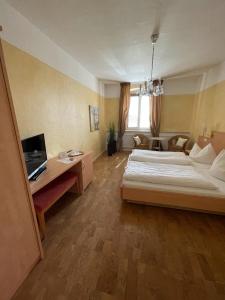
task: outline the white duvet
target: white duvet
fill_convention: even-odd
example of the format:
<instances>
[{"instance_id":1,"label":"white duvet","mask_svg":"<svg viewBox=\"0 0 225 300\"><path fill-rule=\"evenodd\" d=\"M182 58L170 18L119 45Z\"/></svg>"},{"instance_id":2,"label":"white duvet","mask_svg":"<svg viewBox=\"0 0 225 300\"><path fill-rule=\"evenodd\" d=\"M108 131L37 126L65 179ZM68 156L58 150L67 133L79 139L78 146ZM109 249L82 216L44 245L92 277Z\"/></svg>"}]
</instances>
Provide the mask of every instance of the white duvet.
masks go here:
<instances>
[{"instance_id":1,"label":"white duvet","mask_svg":"<svg viewBox=\"0 0 225 300\"><path fill-rule=\"evenodd\" d=\"M191 163L190 159L182 152L171 152L167 151L163 152L147 150L140 150L134 149L136 150L133 150L129 157L129 160L133 161L146 162L158 163L169 164L186 165L190 165Z\"/></svg>"},{"instance_id":2,"label":"white duvet","mask_svg":"<svg viewBox=\"0 0 225 300\"><path fill-rule=\"evenodd\" d=\"M128 163L123 177L125 180L129 180L143 182L147 182L155 184L161 184L178 186L187 187L191 187L211 190L215 190L218 188L206 178L195 170L192 166L183 166L166 164L150 163L146 163L134 161L128 161Z\"/></svg>"},{"instance_id":3,"label":"white duvet","mask_svg":"<svg viewBox=\"0 0 225 300\"><path fill-rule=\"evenodd\" d=\"M132 155L146 155L151 156L168 157L185 157L185 154L182 152L163 151L144 150L138 149L133 149L132 151Z\"/></svg>"}]
</instances>

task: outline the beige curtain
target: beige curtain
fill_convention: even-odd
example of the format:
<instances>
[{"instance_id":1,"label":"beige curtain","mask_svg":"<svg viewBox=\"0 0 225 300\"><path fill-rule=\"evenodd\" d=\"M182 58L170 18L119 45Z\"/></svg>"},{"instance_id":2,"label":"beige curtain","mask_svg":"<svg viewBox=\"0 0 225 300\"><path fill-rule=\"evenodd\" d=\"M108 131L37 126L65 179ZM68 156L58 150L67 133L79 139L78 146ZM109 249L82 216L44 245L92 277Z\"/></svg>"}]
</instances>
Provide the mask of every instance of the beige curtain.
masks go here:
<instances>
[{"instance_id":1,"label":"beige curtain","mask_svg":"<svg viewBox=\"0 0 225 300\"><path fill-rule=\"evenodd\" d=\"M155 96L153 95L150 100L150 117L151 115L150 122L150 126L151 132L153 137L159 137L160 132L160 128L161 110L162 96ZM152 146L154 147L157 142L155 141L153 141Z\"/></svg>"},{"instance_id":2,"label":"beige curtain","mask_svg":"<svg viewBox=\"0 0 225 300\"><path fill-rule=\"evenodd\" d=\"M125 131L127 127L128 117L129 108L130 100L130 83L126 83L121 83L120 85L121 89L120 94L119 115L118 134L118 150L120 151L122 148L122 139Z\"/></svg>"},{"instance_id":3,"label":"beige curtain","mask_svg":"<svg viewBox=\"0 0 225 300\"><path fill-rule=\"evenodd\" d=\"M153 95L150 100L150 104L151 124L151 132L153 137L158 137L160 132L160 126L161 108L161 95L159 96L155 96Z\"/></svg>"}]
</instances>

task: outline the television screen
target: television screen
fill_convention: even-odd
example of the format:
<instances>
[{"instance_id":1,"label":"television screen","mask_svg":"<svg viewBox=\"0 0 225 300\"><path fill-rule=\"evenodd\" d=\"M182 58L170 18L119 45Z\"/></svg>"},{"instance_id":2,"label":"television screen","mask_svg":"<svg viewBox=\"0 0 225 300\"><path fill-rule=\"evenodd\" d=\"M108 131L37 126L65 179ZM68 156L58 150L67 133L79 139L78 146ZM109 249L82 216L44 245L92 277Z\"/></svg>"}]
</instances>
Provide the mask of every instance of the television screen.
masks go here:
<instances>
[{"instance_id":1,"label":"television screen","mask_svg":"<svg viewBox=\"0 0 225 300\"><path fill-rule=\"evenodd\" d=\"M47 160L47 156L45 142L44 134L40 134L35 136L22 140L22 146L24 154L27 172L28 174L28 179L29 179L33 176L46 164Z\"/></svg>"}]
</instances>

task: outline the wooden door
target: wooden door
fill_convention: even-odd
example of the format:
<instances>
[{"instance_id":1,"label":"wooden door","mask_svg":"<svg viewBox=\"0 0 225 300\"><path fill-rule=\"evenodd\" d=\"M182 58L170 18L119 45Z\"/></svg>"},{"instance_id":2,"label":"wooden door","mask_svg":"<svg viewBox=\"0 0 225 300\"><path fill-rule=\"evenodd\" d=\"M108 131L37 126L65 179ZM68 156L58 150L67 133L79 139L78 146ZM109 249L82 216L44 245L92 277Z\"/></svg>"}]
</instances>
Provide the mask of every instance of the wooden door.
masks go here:
<instances>
[{"instance_id":1,"label":"wooden door","mask_svg":"<svg viewBox=\"0 0 225 300\"><path fill-rule=\"evenodd\" d=\"M0 300L10 299L16 290L26 277L34 266L40 259L42 255L42 250L35 216L31 196L26 177L22 151L12 102L7 78L2 49L0 40Z\"/></svg>"}]
</instances>

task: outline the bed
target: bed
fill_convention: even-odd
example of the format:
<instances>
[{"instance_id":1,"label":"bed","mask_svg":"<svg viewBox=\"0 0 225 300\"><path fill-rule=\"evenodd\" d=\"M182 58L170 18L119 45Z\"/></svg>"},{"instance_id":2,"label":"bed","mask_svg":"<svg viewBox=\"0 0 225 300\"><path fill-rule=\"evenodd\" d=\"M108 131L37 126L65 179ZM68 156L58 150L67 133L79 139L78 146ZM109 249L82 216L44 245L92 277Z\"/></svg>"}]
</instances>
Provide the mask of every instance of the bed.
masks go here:
<instances>
[{"instance_id":1,"label":"bed","mask_svg":"<svg viewBox=\"0 0 225 300\"><path fill-rule=\"evenodd\" d=\"M204 187L177 186L173 184L166 184L152 183L141 180L130 180L125 177L123 179L121 187L121 198L126 201L131 202L151 205L162 206L184 209L195 210L220 214L225 214L225 183L222 181L211 176L208 171L210 166L196 163L192 163L192 166L183 165L177 166L180 168L185 168L186 170L192 168L199 174L203 176L206 180L217 188L208 189ZM199 137L198 144L202 147L211 142L217 154L223 149L225 148L225 133L219 132L213 132L212 138Z\"/></svg>"}]
</instances>

